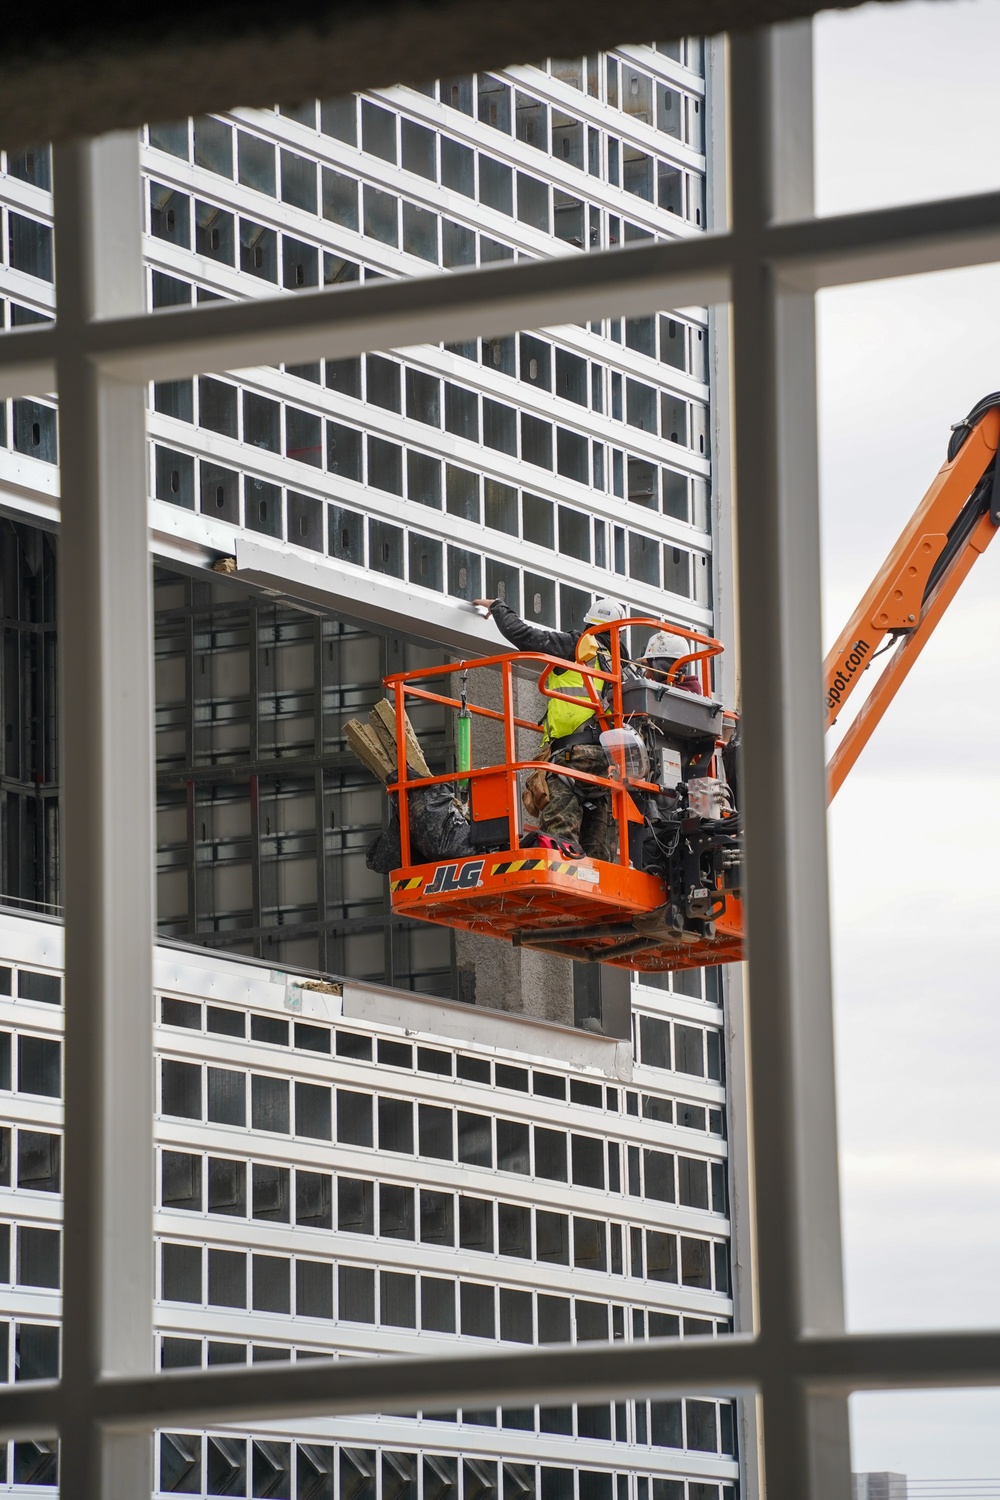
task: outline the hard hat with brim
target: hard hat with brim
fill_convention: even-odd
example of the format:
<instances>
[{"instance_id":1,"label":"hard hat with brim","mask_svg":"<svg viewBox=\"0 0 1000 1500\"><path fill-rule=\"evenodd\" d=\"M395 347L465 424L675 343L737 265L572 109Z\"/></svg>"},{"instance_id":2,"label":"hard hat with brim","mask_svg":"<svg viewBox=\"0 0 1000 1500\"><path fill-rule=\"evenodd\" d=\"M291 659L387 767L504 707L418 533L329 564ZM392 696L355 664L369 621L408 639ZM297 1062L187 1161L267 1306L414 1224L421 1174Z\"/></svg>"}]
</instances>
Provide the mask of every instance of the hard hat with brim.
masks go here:
<instances>
[{"instance_id":1,"label":"hard hat with brim","mask_svg":"<svg viewBox=\"0 0 1000 1500\"><path fill-rule=\"evenodd\" d=\"M643 655L639 660L668 659L675 660L680 657L690 654L693 646L681 635L661 630L650 637Z\"/></svg>"},{"instance_id":2,"label":"hard hat with brim","mask_svg":"<svg viewBox=\"0 0 1000 1500\"><path fill-rule=\"evenodd\" d=\"M607 598L598 598L584 617L585 623L600 625L622 620L626 618L626 606L617 600Z\"/></svg>"}]
</instances>

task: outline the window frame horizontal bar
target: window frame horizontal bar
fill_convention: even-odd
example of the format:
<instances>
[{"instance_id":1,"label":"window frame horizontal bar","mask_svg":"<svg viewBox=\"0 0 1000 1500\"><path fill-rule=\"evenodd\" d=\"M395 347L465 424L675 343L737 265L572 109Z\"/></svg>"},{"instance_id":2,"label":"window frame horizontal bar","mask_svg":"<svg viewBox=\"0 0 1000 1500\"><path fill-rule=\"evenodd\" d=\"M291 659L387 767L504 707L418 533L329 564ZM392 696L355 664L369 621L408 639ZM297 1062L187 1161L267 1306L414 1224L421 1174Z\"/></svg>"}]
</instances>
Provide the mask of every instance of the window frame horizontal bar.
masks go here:
<instances>
[{"instance_id":1,"label":"window frame horizontal bar","mask_svg":"<svg viewBox=\"0 0 1000 1500\"><path fill-rule=\"evenodd\" d=\"M644 1344L576 1346L423 1359L311 1360L291 1365L173 1371L146 1377L101 1378L92 1389L95 1419L117 1430L142 1430L185 1423L216 1425L236 1421L375 1414L507 1401L622 1399L632 1396L741 1395L758 1390L774 1366L789 1371L811 1397L865 1391L1000 1386L1000 1330L806 1336L787 1348L781 1342L736 1335L715 1339L651 1340ZM0 1395L0 1436L50 1431L60 1426L62 1409L79 1399L73 1391L50 1382L4 1388Z\"/></svg>"},{"instance_id":2,"label":"window frame horizontal bar","mask_svg":"<svg viewBox=\"0 0 1000 1500\"><path fill-rule=\"evenodd\" d=\"M119 379L141 382L321 357L342 358L377 349L395 349L607 316L639 316L655 310L728 302L731 267L751 249L773 264L786 284L807 291L1000 261L1000 191L767 226L758 245L747 246L745 234L724 233L543 260L230 303L205 305L89 322L81 335L86 355ZM55 361L63 338L59 324L13 331L0 338L0 397L46 394L55 388Z\"/></svg>"}]
</instances>

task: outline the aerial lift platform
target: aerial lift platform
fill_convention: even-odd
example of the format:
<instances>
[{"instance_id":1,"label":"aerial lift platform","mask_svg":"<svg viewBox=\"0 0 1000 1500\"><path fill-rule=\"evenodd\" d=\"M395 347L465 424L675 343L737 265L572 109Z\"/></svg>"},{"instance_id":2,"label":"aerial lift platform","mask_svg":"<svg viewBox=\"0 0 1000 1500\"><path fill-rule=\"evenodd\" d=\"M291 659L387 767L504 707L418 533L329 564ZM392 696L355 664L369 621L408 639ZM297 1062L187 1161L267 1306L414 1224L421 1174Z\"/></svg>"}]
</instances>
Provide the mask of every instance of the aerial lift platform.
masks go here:
<instances>
[{"instance_id":1,"label":"aerial lift platform","mask_svg":"<svg viewBox=\"0 0 1000 1500\"><path fill-rule=\"evenodd\" d=\"M541 695L580 702L548 685L549 674L570 665L556 657L530 653L507 654L393 675L384 680L395 701L398 779L388 790L398 795L401 864L389 877L393 913L474 932L582 961L608 963L642 973L685 969L738 961L744 956L742 820L724 769L724 749L738 722L712 695L712 661L723 649L720 642L661 620L635 618L592 629L606 632L610 671L577 662L602 731L631 731L647 749L645 773L636 776L630 756L613 744L631 736L609 734L609 775L597 777L561 764L557 773L609 795L619 840L616 860L599 860L538 846L522 810L521 790L531 771L550 769L544 759L517 759L518 732L541 737L541 726L515 714L515 674L538 669ZM826 728L834 726L850 700L861 702L829 763L829 797L836 794L967 574L1000 528L1000 392L983 399L953 431L945 462L823 664ZM427 700L503 726L504 763L431 777L411 776L406 762L407 704ZM437 784L468 794L471 852L452 859L413 862L409 797ZM629 671L622 632L635 627L681 634L692 647L663 681ZM454 671L500 673L502 709L479 707L442 691ZM680 689L675 681L684 670L700 677L702 696ZM867 674L878 657L884 664L871 678Z\"/></svg>"}]
</instances>

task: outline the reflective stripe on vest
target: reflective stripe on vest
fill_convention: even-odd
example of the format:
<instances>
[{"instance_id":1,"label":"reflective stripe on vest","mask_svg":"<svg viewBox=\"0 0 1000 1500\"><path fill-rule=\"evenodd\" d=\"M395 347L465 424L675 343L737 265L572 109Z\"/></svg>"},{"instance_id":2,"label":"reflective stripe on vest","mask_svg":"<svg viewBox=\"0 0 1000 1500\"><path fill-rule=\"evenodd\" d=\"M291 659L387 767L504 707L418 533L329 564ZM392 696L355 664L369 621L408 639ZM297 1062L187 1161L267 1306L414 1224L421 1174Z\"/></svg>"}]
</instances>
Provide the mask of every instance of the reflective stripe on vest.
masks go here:
<instances>
[{"instance_id":1,"label":"reflective stripe on vest","mask_svg":"<svg viewBox=\"0 0 1000 1500\"><path fill-rule=\"evenodd\" d=\"M579 707L562 699L555 698L549 699L545 719L547 739L559 739L573 733L595 714L594 707L582 673L571 669L551 670L546 680L546 686L552 690L586 700Z\"/></svg>"}]
</instances>

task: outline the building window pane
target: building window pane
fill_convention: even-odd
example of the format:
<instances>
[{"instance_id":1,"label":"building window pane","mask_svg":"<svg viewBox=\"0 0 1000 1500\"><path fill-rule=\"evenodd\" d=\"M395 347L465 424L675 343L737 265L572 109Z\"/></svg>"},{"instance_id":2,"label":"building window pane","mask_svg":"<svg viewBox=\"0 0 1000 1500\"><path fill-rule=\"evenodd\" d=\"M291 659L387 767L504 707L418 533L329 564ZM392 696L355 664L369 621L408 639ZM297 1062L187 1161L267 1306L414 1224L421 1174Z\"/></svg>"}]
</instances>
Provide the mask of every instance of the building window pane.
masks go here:
<instances>
[{"instance_id":1,"label":"building window pane","mask_svg":"<svg viewBox=\"0 0 1000 1500\"><path fill-rule=\"evenodd\" d=\"M200 1304L202 1300L202 1247L166 1242L161 1245L161 1296L164 1300Z\"/></svg>"},{"instance_id":2,"label":"building window pane","mask_svg":"<svg viewBox=\"0 0 1000 1500\"><path fill-rule=\"evenodd\" d=\"M283 1314L289 1314L291 1305L290 1278L291 1263L288 1258L261 1254L253 1254L253 1283L252 1304L253 1310Z\"/></svg>"},{"instance_id":3,"label":"building window pane","mask_svg":"<svg viewBox=\"0 0 1000 1500\"><path fill-rule=\"evenodd\" d=\"M493 1253L493 1201L462 1195L459 1200L459 1232L460 1244L463 1249L470 1249Z\"/></svg>"},{"instance_id":4,"label":"building window pane","mask_svg":"<svg viewBox=\"0 0 1000 1500\"><path fill-rule=\"evenodd\" d=\"M332 1266L328 1263L297 1259L296 1264L296 1315L326 1319L333 1319L333 1289Z\"/></svg>"},{"instance_id":5,"label":"building window pane","mask_svg":"<svg viewBox=\"0 0 1000 1500\"><path fill-rule=\"evenodd\" d=\"M394 195L380 191L365 183L363 190L364 216L364 234L387 245L395 247L398 243L398 200Z\"/></svg>"},{"instance_id":6,"label":"building window pane","mask_svg":"<svg viewBox=\"0 0 1000 1500\"><path fill-rule=\"evenodd\" d=\"M350 94L327 101L322 101L320 107L320 128L322 132L351 146L357 146L357 96Z\"/></svg>"},{"instance_id":7,"label":"building window pane","mask_svg":"<svg viewBox=\"0 0 1000 1500\"><path fill-rule=\"evenodd\" d=\"M471 1165L493 1168L492 1122L489 1117L458 1110L458 1155L461 1162Z\"/></svg>"},{"instance_id":8,"label":"building window pane","mask_svg":"<svg viewBox=\"0 0 1000 1500\"><path fill-rule=\"evenodd\" d=\"M381 489L393 494L402 495L402 449L396 444L369 434L367 443L368 453L368 482L371 487ZM390 571L402 577L401 566L379 566L380 560L384 565L390 561L390 556L373 551L370 564L383 572ZM398 554L401 564L401 549ZM387 531L397 529L386 527ZM396 556L396 551L391 555Z\"/></svg>"},{"instance_id":9,"label":"building window pane","mask_svg":"<svg viewBox=\"0 0 1000 1500\"><path fill-rule=\"evenodd\" d=\"M538 1260L549 1263L569 1265L569 1215L546 1210L538 1209L536 1213L536 1251Z\"/></svg>"},{"instance_id":10,"label":"building window pane","mask_svg":"<svg viewBox=\"0 0 1000 1500\"><path fill-rule=\"evenodd\" d=\"M275 149L273 144L239 130L237 140L238 170L240 184L274 197L276 192Z\"/></svg>"},{"instance_id":11,"label":"building window pane","mask_svg":"<svg viewBox=\"0 0 1000 1500\"><path fill-rule=\"evenodd\" d=\"M415 1192L413 1188L391 1183L381 1183L379 1190L379 1232L383 1237L411 1241L415 1240Z\"/></svg>"},{"instance_id":12,"label":"building window pane","mask_svg":"<svg viewBox=\"0 0 1000 1500\"><path fill-rule=\"evenodd\" d=\"M254 1074L251 1078L251 1128L278 1133L289 1133L290 1127L289 1080Z\"/></svg>"},{"instance_id":13,"label":"building window pane","mask_svg":"<svg viewBox=\"0 0 1000 1500\"><path fill-rule=\"evenodd\" d=\"M244 272L272 282L277 282L277 235L274 230L240 218L240 269Z\"/></svg>"},{"instance_id":14,"label":"building window pane","mask_svg":"<svg viewBox=\"0 0 1000 1500\"><path fill-rule=\"evenodd\" d=\"M551 626L555 626L555 585L551 579L544 578L529 572L524 573L524 595L525 615L535 623Z\"/></svg>"},{"instance_id":15,"label":"building window pane","mask_svg":"<svg viewBox=\"0 0 1000 1500\"><path fill-rule=\"evenodd\" d=\"M406 371L406 415L410 418L439 428L441 421L440 400L440 381L435 377L418 370L408 367Z\"/></svg>"},{"instance_id":16,"label":"building window pane","mask_svg":"<svg viewBox=\"0 0 1000 1500\"><path fill-rule=\"evenodd\" d=\"M316 247L293 238L286 233L282 237L282 265L283 287L293 290L308 286L315 286L319 284L319 253Z\"/></svg>"},{"instance_id":17,"label":"building window pane","mask_svg":"<svg viewBox=\"0 0 1000 1500\"><path fill-rule=\"evenodd\" d=\"M368 1268L339 1265L338 1270L339 1316L342 1320L371 1324L375 1322L374 1305L374 1271Z\"/></svg>"},{"instance_id":18,"label":"building window pane","mask_svg":"<svg viewBox=\"0 0 1000 1500\"><path fill-rule=\"evenodd\" d=\"M58 1098L61 1093L61 1043L54 1039L20 1035L18 1039L18 1092Z\"/></svg>"},{"instance_id":19,"label":"building window pane","mask_svg":"<svg viewBox=\"0 0 1000 1500\"><path fill-rule=\"evenodd\" d=\"M450 1246L454 1246L454 1195L449 1192L436 1192L420 1189L420 1238L422 1243Z\"/></svg>"},{"instance_id":20,"label":"building window pane","mask_svg":"<svg viewBox=\"0 0 1000 1500\"><path fill-rule=\"evenodd\" d=\"M60 1231L21 1224L17 1228L17 1269L16 1278L19 1285L45 1288L58 1289L60 1285Z\"/></svg>"},{"instance_id":21,"label":"building window pane","mask_svg":"<svg viewBox=\"0 0 1000 1500\"><path fill-rule=\"evenodd\" d=\"M413 1125L413 1106L411 1100L383 1097L378 1098L379 1150L411 1154L414 1148Z\"/></svg>"},{"instance_id":22,"label":"building window pane","mask_svg":"<svg viewBox=\"0 0 1000 1500\"><path fill-rule=\"evenodd\" d=\"M438 459L411 449L407 449L407 494L409 499L432 508L440 509L442 501L441 490L441 464Z\"/></svg>"},{"instance_id":23,"label":"building window pane","mask_svg":"<svg viewBox=\"0 0 1000 1500\"><path fill-rule=\"evenodd\" d=\"M460 548L448 546L448 592L456 597L471 600L479 596L481 592L481 559L479 555Z\"/></svg>"},{"instance_id":24,"label":"building window pane","mask_svg":"<svg viewBox=\"0 0 1000 1500\"><path fill-rule=\"evenodd\" d=\"M501 1202L498 1205L498 1250L501 1255L530 1259L532 1254L531 1239L531 1210L528 1206Z\"/></svg>"},{"instance_id":25,"label":"building window pane","mask_svg":"<svg viewBox=\"0 0 1000 1500\"><path fill-rule=\"evenodd\" d=\"M416 256L433 264L437 264L439 258L438 237L438 218L435 213L404 200L403 205L403 250L407 253Z\"/></svg>"},{"instance_id":26,"label":"building window pane","mask_svg":"<svg viewBox=\"0 0 1000 1500\"><path fill-rule=\"evenodd\" d=\"M380 1274L380 1320L383 1326L403 1327L412 1328L416 1326L416 1279L414 1275L383 1270Z\"/></svg>"},{"instance_id":27,"label":"building window pane","mask_svg":"<svg viewBox=\"0 0 1000 1500\"><path fill-rule=\"evenodd\" d=\"M474 231L445 217L442 221L442 262L445 268L455 268L467 265L474 265L476 260L476 244Z\"/></svg>"},{"instance_id":28,"label":"building window pane","mask_svg":"<svg viewBox=\"0 0 1000 1500\"><path fill-rule=\"evenodd\" d=\"M290 1169L276 1164L256 1162L252 1168L252 1214L255 1219L273 1222L286 1223L290 1222Z\"/></svg>"},{"instance_id":29,"label":"building window pane","mask_svg":"<svg viewBox=\"0 0 1000 1500\"><path fill-rule=\"evenodd\" d=\"M233 177L232 128L208 115L194 120L194 160L196 166L201 166L220 175Z\"/></svg>"},{"instance_id":30,"label":"building window pane","mask_svg":"<svg viewBox=\"0 0 1000 1500\"><path fill-rule=\"evenodd\" d=\"M320 552L324 550L323 504L317 499L290 490L287 495L288 515L288 541Z\"/></svg>"},{"instance_id":31,"label":"building window pane","mask_svg":"<svg viewBox=\"0 0 1000 1500\"><path fill-rule=\"evenodd\" d=\"M479 161L480 201L485 205L510 217L513 213L513 173L510 167L480 152Z\"/></svg>"},{"instance_id":32,"label":"building window pane","mask_svg":"<svg viewBox=\"0 0 1000 1500\"><path fill-rule=\"evenodd\" d=\"M401 124L402 168L435 182L437 176L436 153L436 137L433 131L413 121L403 118Z\"/></svg>"},{"instance_id":33,"label":"building window pane","mask_svg":"<svg viewBox=\"0 0 1000 1500\"><path fill-rule=\"evenodd\" d=\"M372 1095L337 1089L337 1123L338 1139L341 1144L357 1145L369 1147L373 1145L373 1134Z\"/></svg>"},{"instance_id":34,"label":"building window pane","mask_svg":"<svg viewBox=\"0 0 1000 1500\"><path fill-rule=\"evenodd\" d=\"M517 216L518 220L545 233L549 233L549 188L547 183L520 171L516 175L517 197Z\"/></svg>"},{"instance_id":35,"label":"building window pane","mask_svg":"<svg viewBox=\"0 0 1000 1500\"><path fill-rule=\"evenodd\" d=\"M460 1285L461 1327L461 1335L494 1339L496 1335L495 1320L494 1289L492 1285L484 1285L462 1281Z\"/></svg>"},{"instance_id":36,"label":"building window pane","mask_svg":"<svg viewBox=\"0 0 1000 1500\"><path fill-rule=\"evenodd\" d=\"M362 149L367 152L395 165L397 160L396 133L396 114L364 98L361 103Z\"/></svg>"},{"instance_id":37,"label":"building window pane","mask_svg":"<svg viewBox=\"0 0 1000 1500\"><path fill-rule=\"evenodd\" d=\"M454 1333L456 1325L455 1314L455 1283L452 1279L432 1277L423 1274L421 1278L421 1325L424 1330Z\"/></svg>"},{"instance_id":38,"label":"building window pane","mask_svg":"<svg viewBox=\"0 0 1000 1500\"><path fill-rule=\"evenodd\" d=\"M440 541L411 532L408 536L408 579L413 584L440 592L444 590L443 567L443 547Z\"/></svg>"},{"instance_id":39,"label":"building window pane","mask_svg":"<svg viewBox=\"0 0 1000 1500\"><path fill-rule=\"evenodd\" d=\"M209 1067L207 1079L208 1117L210 1122L244 1127L246 1122L246 1075L241 1072ZM200 1107L196 1118L200 1118Z\"/></svg>"},{"instance_id":40,"label":"building window pane","mask_svg":"<svg viewBox=\"0 0 1000 1500\"><path fill-rule=\"evenodd\" d=\"M208 1212L244 1217L247 1210L246 1178L247 1174L247 1163L236 1160L210 1157L208 1161Z\"/></svg>"},{"instance_id":41,"label":"building window pane","mask_svg":"<svg viewBox=\"0 0 1000 1500\"><path fill-rule=\"evenodd\" d=\"M195 248L197 253L223 264L232 265L235 258L235 217L212 204L195 201Z\"/></svg>"},{"instance_id":42,"label":"building window pane","mask_svg":"<svg viewBox=\"0 0 1000 1500\"><path fill-rule=\"evenodd\" d=\"M330 1199L333 1180L328 1172L302 1172L298 1169L295 1173L295 1223L315 1229L331 1229L333 1225L333 1204Z\"/></svg>"},{"instance_id":43,"label":"building window pane","mask_svg":"<svg viewBox=\"0 0 1000 1500\"><path fill-rule=\"evenodd\" d=\"M362 460L361 433L355 429L336 422L327 422L327 466L329 471L344 478L358 481L362 480Z\"/></svg>"},{"instance_id":44,"label":"building window pane","mask_svg":"<svg viewBox=\"0 0 1000 1500\"><path fill-rule=\"evenodd\" d=\"M161 1204L166 1209L200 1212L202 1207L202 1160L200 1156L176 1151L163 1151L161 1157Z\"/></svg>"},{"instance_id":45,"label":"building window pane","mask_svg":"<svg viewBox=\"0 0 1000 1500\"><path fill-rule=\"evenodd\" d=\"M374 1184L369 1180L338 1176L337 1182L338 1198L338 1228L342 1231L365 1234L374 1234Z\"/></svg>"},{"instance_id":46,"label":"building window pane","mask_svg":"<svg viewBox=\"0 0 1000 1500\"><path fill-rule=\"evenodd\" d=\"M522 411L521 416L521 440L522 460L552 470L552 424Z\"/></svg>"},{"instance_id":47,"label":"building window pane","mask_svg":"<svg viewBox=\"0 0 1000 1500\"><path fill-rule=\"evenodd\" d=\"M571 1312L569 1298L544 1294L538 1293L538 1340L539 1344L558 1343L569 1343L571 1338Z\"/></svg>"},{"instance_id":48,"label":"building window pane","mask_svg":"<svg viewBox=\"0 0 1000 1500\"><path fill-rule=\"evenodd\" d=\"M419 1151L422 1156L450 1161L454 1158L452 1111L446 1108L420 1103L418 1107L419 1127Z\"/></svg>"},{"instance_id":49,"label":"building window pane","mask_svg":"<svg viewBox=\"0 0 1000 1500\"><path fill-rule=\"evenodd\" d=\"M322 213L327 220L353 231L357 231L359 226L358 205L358 184L355 180L324 166L322 173Z\"/></svg>"},{"instance_id":50,"label":"building window pane","mask_svg":"<svg viewBox=\"0 0 1000 1500\"><path fill-rule=\"evenodd\" d=\"M678 1278L677 1247L677 1238L674 1234L661 1231L646 1230L647 1277L652 1280L676 1283Z\"/></svg>"}]
</instances>

